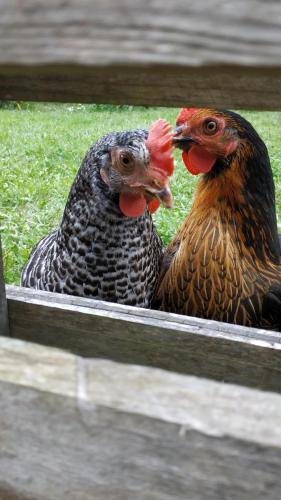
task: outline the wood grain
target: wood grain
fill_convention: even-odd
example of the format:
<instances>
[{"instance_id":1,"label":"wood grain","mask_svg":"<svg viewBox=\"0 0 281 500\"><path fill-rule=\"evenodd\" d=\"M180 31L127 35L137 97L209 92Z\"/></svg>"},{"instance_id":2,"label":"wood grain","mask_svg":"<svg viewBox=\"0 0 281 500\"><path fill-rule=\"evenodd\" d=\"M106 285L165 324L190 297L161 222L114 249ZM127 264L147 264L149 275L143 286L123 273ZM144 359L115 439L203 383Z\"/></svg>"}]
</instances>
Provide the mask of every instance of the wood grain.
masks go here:
<instances>
[{"instance_id":1,"label":"wood grain","mask_svg":"<svg viewBox=\"0 0 281 500\"><path fill-rule=\"evenodd\" d=\"M280 392L281 388L281 333L247 328L155 311L141 309L86 299L16 287L7 287L10 328L12 337L61 348L86 357L104 358L121 362L157 367L177 372L190 374Z\"/></svg>"},{"instance_id":2,"label":"wood grain","mask_svg":"<svg viewBox=\"0 0 281 500\"><path fill-rule=\"evenodd\" d=\"M43 499L66 498L70 500L169 500L187 500L220 500L279 499L281 485L280 470L281 448L281 395L274 394L138 366L129 366L102 360L86 360L52 349L10 339L0 338L0 393L5 403L1 407L0 498Z\"/></svg>"},{"instance_id":3,"label":"wood grain","mask_svg":"<svg viewBox=\"0 0 281 500\"><path fill-rule=\"evenodd\" d=\"M9 333L7 304L6 295L4 277L3 270L2 251L1 238L1 234L0 237L0 335L6 335L6 337Z\"/></svg>"},{"instance_id":4,"label":"wood grain","mask_svg":"<svg viewBox=\"0 0 281 500\"><path fill-rule=\"evenodd\" d=\"M255 0L234 2L219 0L210 2L181 0L176 3L157 0L117 0L82 0L79 4L74 0L27 1L0 0L0 99L66 101L177 106L188 105L267 109L281 109L281 6L279 2Z\"/></svg>"}]
</instances>

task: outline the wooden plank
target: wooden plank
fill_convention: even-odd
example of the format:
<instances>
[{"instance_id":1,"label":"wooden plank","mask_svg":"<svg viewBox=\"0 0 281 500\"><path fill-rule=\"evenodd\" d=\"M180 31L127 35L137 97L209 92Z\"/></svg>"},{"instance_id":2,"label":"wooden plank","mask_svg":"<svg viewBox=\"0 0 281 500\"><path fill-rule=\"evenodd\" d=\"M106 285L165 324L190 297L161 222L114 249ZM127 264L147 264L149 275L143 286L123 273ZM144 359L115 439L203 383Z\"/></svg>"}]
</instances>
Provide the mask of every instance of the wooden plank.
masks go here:
<instances>
[{"instance_id":1,"label":"wooden plank","mask_svg":"<svg viewBox=\"0 0 281 500\"><path fill-rule=\"evenodd\" d=\"M176 8L173 2L154 0L137 0L133 3L126 0L82 0L79 4L74 0L24 1L0 0L0 99L43 100L178 106L187 105L267 109L281 109L281 7L278 2L272 1L253 0L234 4L220 0L213 2L182 0L177 2Z\"/></svg>"},{"instance_id":2,"label":"wooden plank","mask_svg":"<svg viewBox=\"0 0 281 500\"><path fill-rule=\"evenodd\" d=\"M90 66L84 67L58 64L50 66L0 66L0 100L58 101L63 102L99 103L181 107L185 106L214 107L238 109L281 110L281 70L261 67L253 69L249 68L217 66L198 68L193 68L162 65L153 65L148 67L132 63L130 67L120 66L108 67Z\"/></svg>"},{"instance_id":3,"label":"wooden plank","mask_svg":"<svg viewBox=\"0 0 281 500\"><path fill-rule=\"evenodd\" d=\"M281 449L281 396L279 395L167 372L157 369L123 365L103 360L85 360L56 350L9 339L0 338L0 392L5 402L1 407L0 498L43 499L66 498L70 500L153 500L185 500L189 497L193 500L256 499L278 500L280 494L281 482L280 471Z\"/></svg>"},{"instance_id":4,"label":"wooden plank","mask_svg":"<svg viewBox=\"0 0 281 500\"><path fill-rule=\"evenodd\" d=\"M16 287L7 287L10 328L12 337L61 348L86 357L100 357L126 363L132 363L157 367L177 372L190 374L280 392L281 388L281 334L277 332L254 329L156 311L146 310L109 303Z\"/></svg>"},{"instance_id":5,"label":"wooden plank","mask_svg":"<svg viewBox=\"0 0 281 500\"><path fill-rule=\"evenodd\" d=\"M1 234L0 237L0 335L6 335L6 337L9 333L8 317L7 304L5 288L4 276L3 271L2 250L1 239Z\"/></svg>"}]
</instances>

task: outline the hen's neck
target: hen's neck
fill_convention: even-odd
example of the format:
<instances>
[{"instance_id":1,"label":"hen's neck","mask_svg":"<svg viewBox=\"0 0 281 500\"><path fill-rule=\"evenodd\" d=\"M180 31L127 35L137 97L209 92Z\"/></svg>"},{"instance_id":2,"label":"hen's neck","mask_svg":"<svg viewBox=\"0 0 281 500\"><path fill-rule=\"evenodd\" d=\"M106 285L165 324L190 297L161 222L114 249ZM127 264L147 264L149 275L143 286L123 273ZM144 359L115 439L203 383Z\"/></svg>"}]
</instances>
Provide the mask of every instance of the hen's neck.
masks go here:
<instances>
[{"instance_id":1,"label":"hen's neck","mask_svg":"<svg viewBox=\"0 0 281 500\"><path fill-rule=\"evenodd\" d=\"M93 237L94 234L100 234L104 246L106 246L107 232L110 237L110 241L114 237L118 246L118 240L122 234L121 227L126 226L127 229L131 224L135 224L135 219L124 217L119 208L118 195L111 193L108 188L96 174L94 182L89 183L79 171L78 174L71 188L64 212L61 224L58 233L58 244L62 247L69 246L69 241L76 237L88 247L92 245Z\"/></svg>"},{"instance_id":2,"label":"hen's neck","mask_svg":"<svg viewBox=\"0 0 281 500\"><path fill-rule=\"evenodd\" d=\"M229 232L232 239L246 251L251 251L260 261L264 262L269 260L274 263L280 263L280 246L278 237L275 204L274 184L268 157L264 152L260 158L254 148L249 151L249 145L247 151L243 150L233 158L232 163L216 175L206 175L201 178L198 185L194 202L190 213L189 221L214 218L214 223L221 224Z\"/></svg>"}]
</instances>

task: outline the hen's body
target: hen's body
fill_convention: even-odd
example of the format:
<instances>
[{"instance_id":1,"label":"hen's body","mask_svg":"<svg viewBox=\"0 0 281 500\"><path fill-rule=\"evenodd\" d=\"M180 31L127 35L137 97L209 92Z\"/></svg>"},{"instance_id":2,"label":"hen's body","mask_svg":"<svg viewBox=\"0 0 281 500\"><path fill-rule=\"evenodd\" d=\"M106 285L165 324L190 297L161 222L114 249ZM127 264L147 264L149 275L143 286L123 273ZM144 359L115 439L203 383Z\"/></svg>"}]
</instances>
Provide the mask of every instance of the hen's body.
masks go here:
<instances>
[{"instance_id":1,"label":"hen's body","mask_svg":"<svg viewBox=\"0 0 281 500\"><path fill-rule=\"evenodd\" d=\"M232 121L239 129L240 139L239 149L227 160L218 160L212 170L200 179L191 211L176 236L166 250L164 259L167 269L160 284L157 296L157 306L164 310L194 316L251 326L281 328L277 315L269 319L269 310L271 305L267 298L271 287L281 288L280 246L278 237L275 210L274 187L268 155L265 146L250 124L234 113L226 112ZM279 301L278 293L274 298Z\"/></svg>"},{"instance_id":2,"label":"hen's body","mask_svg":"<svg viewBox=\"0 0 281 500\"><path fill-rule=\"evenodd\" d=\"M267 326L265 322L261 321L263 302L263 297L273 283L281 282L280 266L271 262L257 261L255 256L249 252L242 253L245 248L239 248L236 242L238 237L241 241L235 218L226 219L223 214L213 214L206 210L197 212L200 222L195 228L191 217L177 235L177 239L172 242L167 252L175 252L175 256L161 284L159 294L165 290L162 296L161 309L171 312L251 326Z\"/></svg>"},{"instance_id":3,"label":"hen's body","mask_svg":"<svg viewBox=\"0 0 281 500\"><path fill-rule=\"evenodd\" d=\"M143 307L149 307L159 273L163 250L162 243L156 232L150 215L146 209L142 216L133 218L124 216L120 211L117 194L111 191L101 178L100 169L104 156L116 143L120 147L130 142L131 149L137 148L147 135L145 131L138 130L121 134L110 134L96 143L90 150L81 166L70 192L60 227L41 240L34 249L22 274L22 286L88 297ZM91 168L94 158L95 168Z\"/></svg>"}]
</instances>

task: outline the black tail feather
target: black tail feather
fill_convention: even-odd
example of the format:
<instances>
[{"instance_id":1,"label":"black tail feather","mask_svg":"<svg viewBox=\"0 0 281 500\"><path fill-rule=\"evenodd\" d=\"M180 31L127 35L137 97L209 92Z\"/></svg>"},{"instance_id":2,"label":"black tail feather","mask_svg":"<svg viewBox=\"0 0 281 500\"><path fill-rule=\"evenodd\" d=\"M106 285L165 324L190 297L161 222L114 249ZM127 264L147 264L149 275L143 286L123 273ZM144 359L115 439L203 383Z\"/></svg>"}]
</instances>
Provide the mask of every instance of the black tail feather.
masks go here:
<instances>
[{"instance_id":1,"label":"black tail feather","mask_svg":"<svg viewBox=\"0 0 281 500\"><path fill-rule=\"evenodd\" d=\"M275 284L277 285L272 285L268 292L264 297L263 302L263 306L262 315L265 320L271 324L272 324L272 328L277 328L281 331L281 284Z\"/></svg>"}]
</instances>

